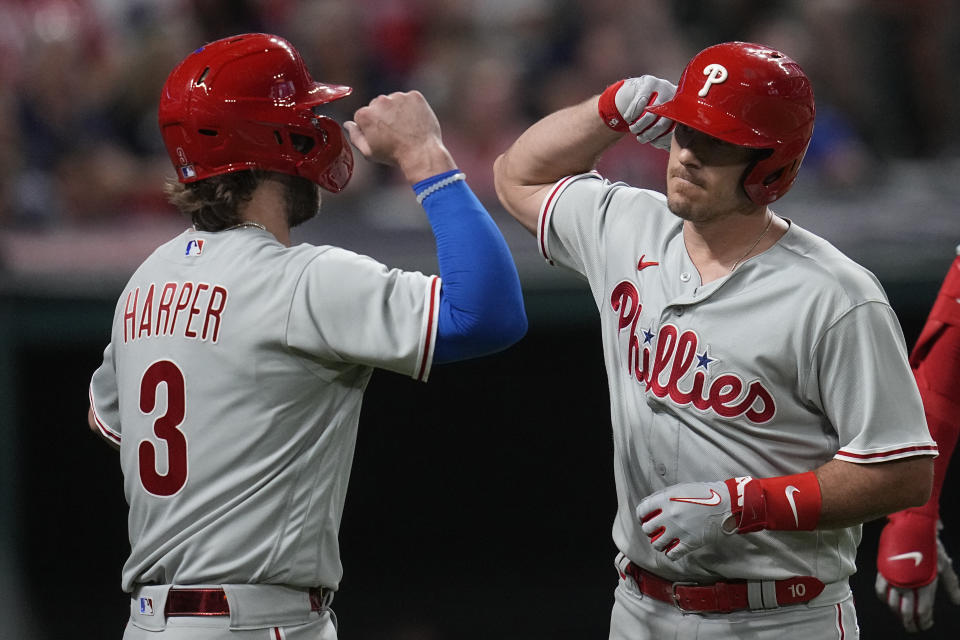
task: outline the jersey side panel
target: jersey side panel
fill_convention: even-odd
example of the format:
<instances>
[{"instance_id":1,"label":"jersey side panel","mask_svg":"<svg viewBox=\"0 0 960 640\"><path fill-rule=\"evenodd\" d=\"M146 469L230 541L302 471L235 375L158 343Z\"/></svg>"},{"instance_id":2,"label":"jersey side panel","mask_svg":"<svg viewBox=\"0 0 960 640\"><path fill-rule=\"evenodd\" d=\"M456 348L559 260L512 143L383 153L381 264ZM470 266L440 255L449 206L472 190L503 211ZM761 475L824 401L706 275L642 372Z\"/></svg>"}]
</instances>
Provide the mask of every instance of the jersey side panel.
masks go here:
<instances>
[{"instance_id":1,"label":"jersey side panel","mask_svg":"<svg viewBox=\"0 0 960 640\"><path fill-rule=\"evenodd\" d=\"M119 412L119 404L112 344L108 344L104 352L103 361L91 378L89 389L89 399L95 423L101 436L113 445L119 445L122 439Z\"/></svg>"}]
</instances>

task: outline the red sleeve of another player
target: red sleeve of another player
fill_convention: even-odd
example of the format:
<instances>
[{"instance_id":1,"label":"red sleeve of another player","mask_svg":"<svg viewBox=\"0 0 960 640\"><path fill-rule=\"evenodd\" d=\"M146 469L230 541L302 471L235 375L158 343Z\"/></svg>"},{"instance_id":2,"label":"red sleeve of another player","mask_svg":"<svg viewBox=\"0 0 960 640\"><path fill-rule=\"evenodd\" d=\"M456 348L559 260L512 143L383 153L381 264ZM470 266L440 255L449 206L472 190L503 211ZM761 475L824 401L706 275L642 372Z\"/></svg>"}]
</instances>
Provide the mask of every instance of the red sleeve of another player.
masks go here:
<instances>
[{"instance_id":1,"label":"red sleeve of another player","mask_svg":"<svg viewBox=\"0 0 960 640\"><path fill-rule=\"evenodd\" d=\"M960 433L960 401L956 393L956 381L960 379L960 256L953 263L946 277L924 327L911 354L910 360L921 395L931 436L938 444L939 456L934 463L934 485L931 498L922 509L934 515L938 512L939 497L948 465Z\"/></svg>"}]
</instances>

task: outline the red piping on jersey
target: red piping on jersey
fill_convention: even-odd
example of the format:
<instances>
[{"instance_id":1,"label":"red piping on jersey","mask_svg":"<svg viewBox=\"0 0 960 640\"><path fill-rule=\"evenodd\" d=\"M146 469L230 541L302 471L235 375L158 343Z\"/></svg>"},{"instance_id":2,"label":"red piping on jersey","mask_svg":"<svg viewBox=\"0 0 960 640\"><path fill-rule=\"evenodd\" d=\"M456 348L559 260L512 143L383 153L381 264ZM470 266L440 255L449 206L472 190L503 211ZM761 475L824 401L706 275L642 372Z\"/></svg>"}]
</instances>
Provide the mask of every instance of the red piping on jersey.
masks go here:
<instances>
[{"instance_id":1,"label":"red piping on jersey","mask_svg":"<svg viewBox=\"0 0 960 640\"><path fill-rule=\"evenodd\" d=\"M546 245L547 219L550 214L552 202L557 195L563 188L565 184L578 176L568 176L559 182L547 198L544 207L542 219L543 224L540 230L540 247L541 253L546 260L552 264L554 263L547 252Z\"/></svg>"},{"instance_id":2,"label":"red piping on jersey","mask_svg":"<svg viewBox=\"0 0 960 640\"><path fill-rule=\"evenodd\" d=\"M838 451L837 456L853 458L863 460L868 460L884 458L897 455L914 452L921 454L938 454L938 447L935 445L927 445L907 447L890 451L866 454L862 454L847 452L842 450Z\"/></svg>"},{"instance_id":3,"label":"red piping on jersey","mask_svg":"<svg viewBox=\"0 0 960 640\"><path fill-rule=\"evenodd\" d=\"M121 437L108 428L101 420L96 411L93 399L92 389L91 387L88 391L90 401L90 405L94 419L100 430L103 436L119 444L121 443Z\"/></svg>"},{"instance_id":4,"label":"red piping on jersey","mask_svg":"<svg viewBox=\"0 0 960 640\"><path fill-rule=\"evenodd\" d=\"M433 327L436 320L435 315L436 288L439 281L439 277L433 276L431 283L429 313L429 318L424 348L421 363L417 377L418 380L423 380L428 361L431 348L431 342L433 334Z\"/></svg>"}]
</instances>

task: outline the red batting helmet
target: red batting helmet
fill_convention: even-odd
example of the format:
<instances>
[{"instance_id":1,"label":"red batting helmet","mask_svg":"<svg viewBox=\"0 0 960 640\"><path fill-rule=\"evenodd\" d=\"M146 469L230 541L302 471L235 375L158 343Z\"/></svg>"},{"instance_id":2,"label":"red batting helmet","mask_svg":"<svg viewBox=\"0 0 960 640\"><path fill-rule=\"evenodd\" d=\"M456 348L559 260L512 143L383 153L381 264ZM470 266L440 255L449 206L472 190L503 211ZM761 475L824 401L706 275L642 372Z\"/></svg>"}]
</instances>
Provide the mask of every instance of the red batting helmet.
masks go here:
<instances>
[{"instance_id":1,"label":"red batting helmet","mask_svg":"<svg viewBox=\"0 0 960 640\"><path fill-rule=\"evenodd\" d=\"M766 205L783 196L793 184L812 135L815 113L813 93L809 80L798 64L780 52L762 45L742 42L729 42L708 47L695 56L684 70L673 98L663 104L647 108L650 112L663 116L732 144L772 151L746 171L742 188L755 204Z\"/></svg>"},{"instance_id":2,"label":"red batting helmet","mask_svg":"<svg viewBox=\"0 0 960 640\"><path fill-rule=\"evenodd\" d=\"M350 87L317 83L312 80L299 54L287 40L267 34L243 34L213 42L194 51L171 72L164 86L159 109L159 122L163 139L180 181L186 183L213 176L249 169L260 169L304 177L332 192L342 191L352 175L353 155L338 123L328 117L316 115L312 108L344 97L352 92Z\"/></svg>"}]
</instances>

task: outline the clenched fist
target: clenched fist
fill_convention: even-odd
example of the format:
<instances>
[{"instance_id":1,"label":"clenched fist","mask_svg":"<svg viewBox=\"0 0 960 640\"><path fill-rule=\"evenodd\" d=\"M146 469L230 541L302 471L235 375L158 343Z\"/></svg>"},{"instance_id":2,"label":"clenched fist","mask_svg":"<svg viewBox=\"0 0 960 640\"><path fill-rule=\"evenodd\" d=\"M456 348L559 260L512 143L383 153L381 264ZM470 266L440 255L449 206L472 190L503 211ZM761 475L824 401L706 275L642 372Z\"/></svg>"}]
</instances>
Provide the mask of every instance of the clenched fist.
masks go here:
<instances>
[{"instance_id":1,"label":"clenched fist","mask_svg":"<svg viewBox=\"0 0 960 640\"><path fill-rule=\"evenodd\" d=\"M351 141L361 154L369 160L399 167L411 184L457 167L442 141L440 124L434 112L422 94L418 91L392 93L376 97L368 105L357 110L352 121L345 122L344 127Z\"/></svg>"}]
</instances>

